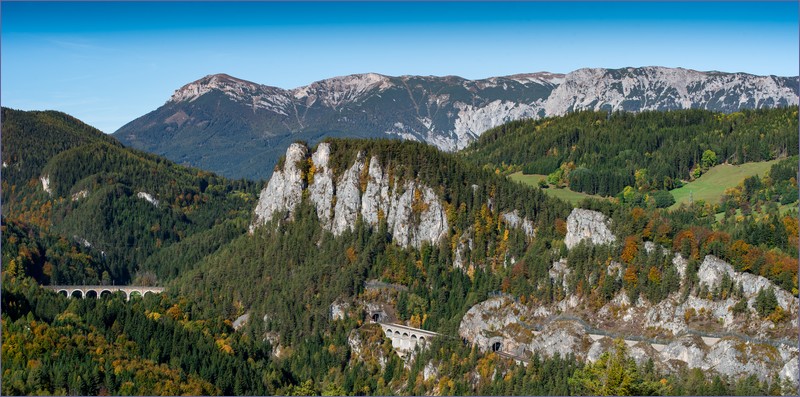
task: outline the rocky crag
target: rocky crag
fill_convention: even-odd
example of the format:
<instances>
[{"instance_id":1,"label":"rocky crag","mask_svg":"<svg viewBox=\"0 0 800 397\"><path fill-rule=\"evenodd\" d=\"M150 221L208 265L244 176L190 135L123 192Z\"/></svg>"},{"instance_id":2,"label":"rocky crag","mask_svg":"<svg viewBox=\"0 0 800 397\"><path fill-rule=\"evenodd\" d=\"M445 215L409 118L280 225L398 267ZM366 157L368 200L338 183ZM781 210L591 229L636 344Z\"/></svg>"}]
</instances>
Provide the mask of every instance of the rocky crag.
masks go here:
<instances>
[{"instance_id":1,"label":"rocky crag","mask_svg":"<svg viewBox=\"0 0 800 397\"><path fill-rule=\"evenodd\" d=\"M397 176L375 156L368 157L360 151L353 162L339 175L335 175L331 163L331 144L323 141L311 155L307 146L295 143L288 148L282 166L275 170L272 177L260 194L250 231L275 219L292 220L297 207L306 195L312 204L322 227L336 235L353 229L358 219L373 227L385 220L393 240L398 246L420 248L424 242L435 244L448 235L450 229L444 204L433 188L415 179L403 179ZM517 211L499 213L499 218L507 227L522 230L528 238L535 235L535 225L530 219L520 216ZM471 245L471 238L465 235L465 245ZM457 253L457 263L464 264Z\"/></svg>"},{"instance_id":2,"label":"rocky crag","mask_svg":"<svg viewBox=\"0 0 800 397\"><path fill-rule=\"evenodd\" d=\"M697 271L698 284L687 297L676 292L655 305L642 297L631 303L623 288L614 299L598 310L567 289L564 300L545 306L524 305L509 296L495 296L472 307L463 318L459 330L460 336L487 352L500 347L501 351L515 356L524 357L535 351L546 356L573 354L579 359L592 362L614 347L613 339L624 339L628 353L639 365L651 360L662 370L673 371L681 367L696 368L733 377L754 375L763 380L777 375L789 382L798 382L798 353L796 327L800 302L798 298L779 288L764 277L735 271L731 265L710 254L704 258ZM741 287L747 313L756 319L755 299L759 292L770 288L774 289L779 306L789 317L789 321L774 322L769 318L752 321L743 321L732 313L736 299L712 299L706 291L718 288L725 276ZM607 218L599 212L577 209L572 212L567 223L567 236L571 247L582 241L592 244L612 244L617 240L609 231ZM650 242L646 247L647 251L660 250L663 255L670 255L683 284L686 280L686 259ZM549 274L554 282L562 282L571 270L566 258L554 262ZM622 278L621 267L617 262L608 266L608 276ZM696 321L699 316L716 324L713 330L704 328Z\"/></svg>"},{"instance_id":3,"label":"rocky crag","mask_svg":"<svg viewBox=\"0 0 800 397\"><path fill-rule=\"evenodd\" d=\"M616 238L611 232L608 226L606 217L600 212L575 208L567 218L567 233L564 240L567 248L571 248L578 244L581 240L588 240L594 244L605 244L615 242Z\"/></svg>"},{"instance_id":4,"label":"rocky crag","mask_svg":"<svg viewBox=\"0 0 800 397\"><path fill-rule=\"evenodd\" d=\"M337 179L329 166L330 150L329 143L321 143L310 158L313 175L304 175L302 165L309 160L308 148L300 144L292 144L287 151L283 168L275 171L267 186L261 193L255 212L255 219L251 228L267 223L276 217L291 218L305 191L315 207L322 226L336 235L353 229L356 221L359 217L372 226L377 226L380 220L385 218L394 242L403 247L420 247L423 242L436 243L447 234L448 226L446 214L438 197L430 187L415 181L401 181L397 178L390 182L387 172L374 155L368 161L361 152L355 162ZM366 183L362 191L362 174L366 170Z\"/></svg>"}]
</instances>

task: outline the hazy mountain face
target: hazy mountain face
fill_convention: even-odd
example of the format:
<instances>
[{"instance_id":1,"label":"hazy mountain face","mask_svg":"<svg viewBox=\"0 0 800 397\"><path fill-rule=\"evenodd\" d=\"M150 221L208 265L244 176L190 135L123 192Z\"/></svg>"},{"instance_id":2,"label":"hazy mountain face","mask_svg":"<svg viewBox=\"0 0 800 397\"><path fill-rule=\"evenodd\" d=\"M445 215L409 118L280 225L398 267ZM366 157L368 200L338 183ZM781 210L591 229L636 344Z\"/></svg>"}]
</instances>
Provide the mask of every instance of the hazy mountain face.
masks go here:
<instances>
[{"instance_id":1,"label":"hazy mountain face","mask_svg":"<svg viewBox=\"0 0 800 397\"><path fill-rule=\"evenodd\" d=\"M744 108L778 107L798 104L798 77L757 76L739 73L701 72L683 69L647 67L618 69L581 69L567 74L537 73L469 80L458 77L407 76L393 77L376 74L363 74L332 78L290 90L261 85L222 74L208 76L179 88L165 105L121 127L114 135L127 145L165 156L177 162L211 170L230 177L268 178L277 159L293 141L304 140L313 144L325 137L392 137L426 142L446 151L461 150L488 129L516 119L561 115L578 110L638 111L695 108L731 112Z\"/></svg>"}]
</instances>

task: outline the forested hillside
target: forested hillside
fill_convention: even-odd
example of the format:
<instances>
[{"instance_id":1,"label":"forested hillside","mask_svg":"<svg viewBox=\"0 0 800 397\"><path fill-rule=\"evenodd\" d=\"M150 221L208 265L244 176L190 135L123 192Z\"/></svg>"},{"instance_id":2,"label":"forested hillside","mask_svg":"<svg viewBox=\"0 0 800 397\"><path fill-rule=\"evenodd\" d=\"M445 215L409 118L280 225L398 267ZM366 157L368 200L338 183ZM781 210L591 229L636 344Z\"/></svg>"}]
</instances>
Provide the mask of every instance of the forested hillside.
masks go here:
<instances>
[{"instance_id":1,"label":"forested hillside","mask_svg":"<svg viewBox=\"0 0 800 397\"><path fill-rule=\"evenodd\" d=\"M718 113L702 110L679 110L664 112L644 112L636 114L624 112L576 112L563 117L511 122L483 133L478 141L463 151L464 156L474 163L504 173L520 170L527 174L545 174L553 185L566 186L575 191L606 196L618 195L627 186L643 191L670 190L680 186L682 182L698 177L710 167L718 163L740 164L747 162L770 160L797 154L798 108L795 106L775 109L745 110L729 114Z\"/></svg>"},{"instance_id":2,"label":"forested hillside","mask_svg":"<svg viewBox=\"0 0 800 397\"><path fill-rule=\"evenodd\" d=\"M25 112L3 109L3 172L2 193L4 222L10 222L36 236L59 235L64 244L79 243L97 258L96 272L79 272L83 276L76 279L75 272L64 270L62 261L48 261L40 265L39 282L46 284L82 281L86 283L113 282L125 284L133 281L140 266L150 255L176 242L229 220L248 217L258 184L242 180L230 181L200 170L177 166L162 158L123 147L112 138L64 114L56 112Z\"/></svg>"},{"instance_id":3,"label":"forested hillside","mask_svg":"<svg viewBox=\"0 0 800 397\"><path fill-rule=\"evenodd\" d=\"M797 290L797 231L797 107L767 110L744 110L730 115L699 110L682 110L665 112L621 113L579 112L559 118L513 122L486 132L477 143L466 149L462 154L470 161L500 173L521 170L525 173L549 174L550 183L593 194L618 196L618 204L587 200L578 207L600 209L616 218L614 224L627 229L617 231L617 235L629 236L631 242L648 240L674 246L675 251L683 249L686 257L702 258L707 252L726 258L740 268L769 278L793 293ZM661 206L661 196L671 189L697 177L717 163L736 163L783 159L771 167L766 176L748 178L737 187L727 191L720 202L701 202L672 211L652 211ZM641 275L647 272L646 267L634 272ZM626 290L629 294L636 290L629 285Z\"/></svg>"},{"instance_id":4,"label":"forested hillside","mask_svg":"<svg viewBox=\"0 0 800 397\"><path fill-rule=\"evenodd\" d=\"M408 295L401 296L410 303L397 308L400 320L409 320L425 329L455 331L462 315L471 305L485 298L488 292L498 289L510 258L520 259L532 245L523 231L508 226L498 215L502 212L517 210L518 215L533 218L541 239L556 238L555 220L566 217L570 208L564 203L543 195L541 191L517 185L493 174L470 166L452 155L440 153L434 148L419 143L390 141L346 141L330 140L332 156L330 163L335 172L342 172L354 162L358 153L385 164L397 178L415 179L433 186L444 199L450 237L416 250L403 249L392 242L385 215L374 228L362 220L357 221L353 230L337 236L324 229L316 219L315 209L305 199L294 215L295 221L268 225L256 229L253 235L243 236L201 262L196 271L184 273L174 283L191 301L227 318L234 318L251 310L258 319L265 316L282 319L271 321L269 328L280 333L283 343L291 343L325 329L330 305L338 298L351 299L362 293L365 279L378 279L409 287ZM470 269L462 270L454 266L454 248L467 230L473 235L469 255ZM207 295L208 289L219 292ZM299 311L307 315L298 318Z\"/></svg>"}]
</instances>

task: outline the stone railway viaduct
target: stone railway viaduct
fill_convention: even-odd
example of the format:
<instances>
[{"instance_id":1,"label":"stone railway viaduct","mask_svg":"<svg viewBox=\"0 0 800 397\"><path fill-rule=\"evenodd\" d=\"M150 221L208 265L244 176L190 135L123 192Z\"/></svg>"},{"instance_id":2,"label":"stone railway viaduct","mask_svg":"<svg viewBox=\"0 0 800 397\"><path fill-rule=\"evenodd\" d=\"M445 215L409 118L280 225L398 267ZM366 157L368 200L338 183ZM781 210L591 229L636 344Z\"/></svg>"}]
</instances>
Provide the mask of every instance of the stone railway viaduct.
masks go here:
<instances>
[{"instance_id":1,"label":"stone railway viaduct","mask_svg":"<svg viewBox=\"0 0 800 397\"><path fill-rule=\"evenodd\" d=\"M384 333L392 341L392 346L398 353L401 357L407 353L414 350L418 346L424 347L429 340L441 334L429 331L392 323L384 323L378 322Z\"/></svg>"},{"instance_id":2,"label":"stone railway viaduct","mask_svg":"<svg viewBox=\"0 0 800 397\"><path fill-rule=\"evenodd\" d=\"M164 291L164 287L129 286L87 285L58 285L45 287L70 298L74 297L79 298L95 298L107 296L117 292L122 292L128 301L135 295L142 297L146 294L151 293L159 294Z\"/></svg>"}]
</instances>

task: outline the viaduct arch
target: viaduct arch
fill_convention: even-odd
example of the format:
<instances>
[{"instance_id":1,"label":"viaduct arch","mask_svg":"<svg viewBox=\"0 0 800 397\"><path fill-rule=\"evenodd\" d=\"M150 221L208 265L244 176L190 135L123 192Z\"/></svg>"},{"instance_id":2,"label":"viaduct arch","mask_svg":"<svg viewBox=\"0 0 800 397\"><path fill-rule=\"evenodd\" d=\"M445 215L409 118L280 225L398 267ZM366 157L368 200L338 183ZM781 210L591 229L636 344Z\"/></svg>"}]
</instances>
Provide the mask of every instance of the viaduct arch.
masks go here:
<instances>
[{"instance_id":1,"label":"viaduct arch","mask_svg":"<svg viewBox=\"0 0 800 397\"><path fill-rule=\"evenodd\" d=\"M116 292L122 292L128 301L134 296L144 297L147 293L154 293L156 294L163 293L164 287L128 286L111 286L89 285L57 285L55 286L44 286L47 288L70 298L91 298L106 297Z\"/></svg>"}]
</instances>

